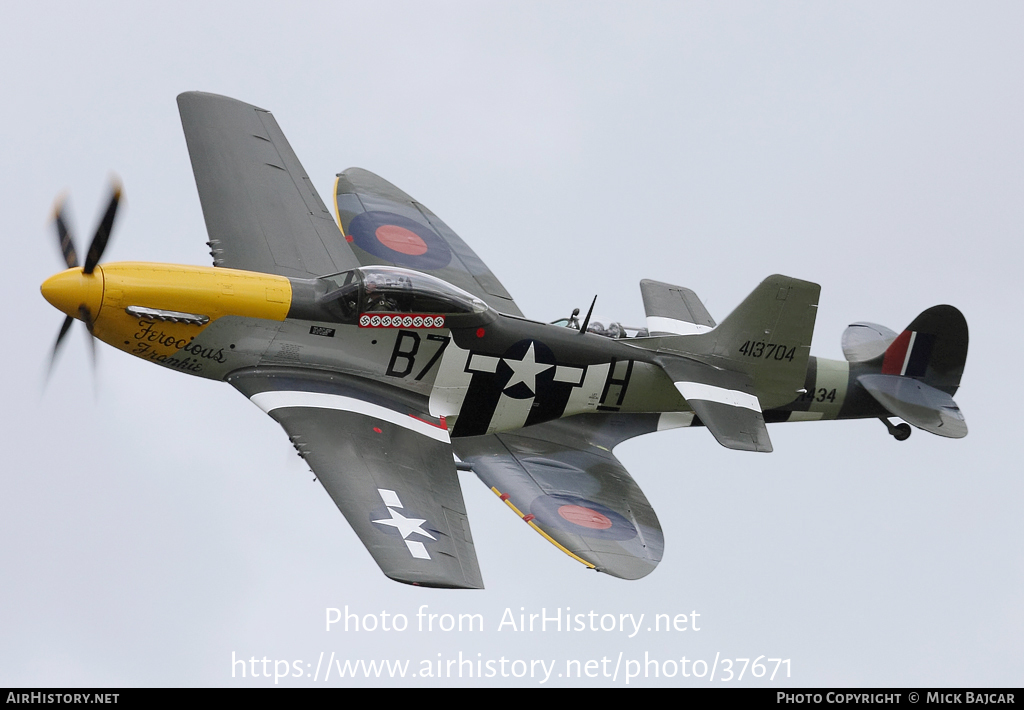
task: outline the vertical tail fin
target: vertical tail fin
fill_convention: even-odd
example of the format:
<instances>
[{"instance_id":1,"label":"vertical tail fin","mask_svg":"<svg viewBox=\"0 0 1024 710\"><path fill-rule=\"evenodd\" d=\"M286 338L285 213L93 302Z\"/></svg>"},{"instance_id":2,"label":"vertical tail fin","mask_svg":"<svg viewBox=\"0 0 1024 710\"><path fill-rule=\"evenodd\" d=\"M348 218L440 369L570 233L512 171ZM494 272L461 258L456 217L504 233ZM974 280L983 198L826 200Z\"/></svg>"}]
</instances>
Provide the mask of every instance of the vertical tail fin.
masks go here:
<instances>
[{"instance_id":1,"label":"vertical tail fin","mask_svg":"<svg viewBox=\"0 0 1024 710\"><path fill-rule=\"evenodd\" d=\"M967 427L962 413L952 397L958 389L968 350L968 330L965 318L955 307L940 305L925 310L902 332L873 363L880 363L880 373L858 375L857 380L887 411L919 428L944 437L961 438L967 435Z\"/></svg>"},{"instance_id":2,"label":"vertical tail fin","mask_svg":"<svg viewBox=\"0 0 1024 710\"><path fill-rule=\"evenodd\" d=\"M964 369L968 347L968 328L965 318L957 308L947 305L940 305L924 310L886 349L882 359L881 374L898 375L919 379L935 388L952 395L956 392Z\"/></svg>"},{"instance_id":3,"label":"vertical tail fin","mask_svg":"<svg viewBox=\"0 0 1024 710\"><path fill-rule=\"evenodd\" d=\"M649 338L636 341L637 346L703 361L715 369L742 374L750 378L752 392L760 402L760 409L768 409L792 402L804 384L820 289L818 284L781 275L772 275L761 282L733 312L714 328L693 334ZM673 313L676 320L683 320L677 308ZM651 311L645 291L645 306Z\"/></svg>"},{"instance_id":4,"label":"vertical tail fin","mask_svg":"<svg viewBox=\"0 0 1024 710\"><path fill-rule=\"evenodd\" d=\"M698 337L713 342L712 354L731 360L735 367L750 374L762 406L766 409L788 403L796 397L796 391L804 385L820 291L819 284L774 274L763 281L713 330Z\"/></svg>"}]
</instances>

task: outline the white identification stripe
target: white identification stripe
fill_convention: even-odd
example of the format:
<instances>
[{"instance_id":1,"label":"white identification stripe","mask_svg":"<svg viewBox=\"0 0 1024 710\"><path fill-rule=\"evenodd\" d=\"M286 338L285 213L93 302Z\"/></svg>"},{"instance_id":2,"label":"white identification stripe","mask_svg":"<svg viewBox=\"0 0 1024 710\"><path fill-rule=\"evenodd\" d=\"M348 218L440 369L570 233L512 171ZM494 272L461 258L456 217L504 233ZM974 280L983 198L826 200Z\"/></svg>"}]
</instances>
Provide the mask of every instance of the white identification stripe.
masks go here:
<instances>
[{"instance_id":1,"label":"white identification stripe","mask_svg":"<svg viewBox=\"0 0 1024 710\"><path fill-rule=\"evenodd\" d=\"M473 354L468 365L468 370L479 372L496 373L500 359L496 357L486 356L485 355Z\"/></svg>"},{"instance_id":2,"label":"white identification stripe","mask_svg":"<svg viewBox=\"0 0 1024 710\"><path fill-rule=\"evenodd\" d=\"M757 397L741 391L727 389L706 384L689 382L676 382L675 385L686 400L703 400L750 409L754 411L761 412L759 401Z\"/></svg>"},{"instance_id":3,"label":"white identification stripe","mask_svg":"<svg viewBox=\"0 0 1024 710\"><path fill-rule=\"evenodd\" d=\"M905 375L913 350L916 339L917 332L913 331L910 338L901 371L900 375Z\"/></svg>"},{"instance_id":4,"label":"white identification stripe","mask_svg":"<svg viewBox=\"0 0 1024 710\"><path fill-rule=\"evenodd\" d=\"M268 391L251 396L252 401L267 413L276 409L290 407L297 407L331 409L356 413L376 418L402 427L444 443L451 443L448 431L407 415L401 414L388 408L353 398L333 394L297 391Z\"/></svg>"},{"instance_id":5,"label":"white identification stripe","mask_svg":"<svg viewBox=\"0 0 1024 710\"><path fill-rule=\"evenodd\" d=\"M666 412L659 415L658 430L659 431L682 427L687 427L691 425L694 418L694 412Z\"/></svg>"},{"instance_id":6,"label":"white identification stripe","mask_svg":"<svg viewBox=\"0 0 1024 710\"><path fill-rule=\"evenodd\" d=\"M703 333L712 330L711 326L702 325L666 317L658 316L647 316L646 320L649 332L664 332L682 335L686 335Z\"/></svg>"},{"instance_id":7,"label":"white identification stripe","mask_svg":"<svg viewBox=\"0 0 1024 710\"><path fill-rule=\"evenodd\" d=\"M557 382L563 382L575 385L579 385L583 380L584 369L575 367L558 365L555 369L553 380Z\"/></svg>"}]
</instances>

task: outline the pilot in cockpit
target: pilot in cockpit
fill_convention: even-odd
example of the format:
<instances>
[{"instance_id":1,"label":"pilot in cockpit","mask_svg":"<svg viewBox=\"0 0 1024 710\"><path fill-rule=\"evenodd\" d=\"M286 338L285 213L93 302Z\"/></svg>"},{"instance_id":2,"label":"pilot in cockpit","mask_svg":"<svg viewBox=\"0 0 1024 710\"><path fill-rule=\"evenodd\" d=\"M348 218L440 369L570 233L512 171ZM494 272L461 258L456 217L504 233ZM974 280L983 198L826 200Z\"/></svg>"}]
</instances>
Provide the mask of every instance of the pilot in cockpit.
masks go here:
<instances>
[{"instance_id":1,"label":"pilot in cockpit","mask_svg":"<svg viewBox=\"0 0 1024 710\"><path fill-rule=\"evenodd\" d=\"M399 310L397 301L391 293L386 288L386 278L382 275L374 273L366 274L364 283L366 302L365 312L395 312Z\"/></svg>"}]
</instances>

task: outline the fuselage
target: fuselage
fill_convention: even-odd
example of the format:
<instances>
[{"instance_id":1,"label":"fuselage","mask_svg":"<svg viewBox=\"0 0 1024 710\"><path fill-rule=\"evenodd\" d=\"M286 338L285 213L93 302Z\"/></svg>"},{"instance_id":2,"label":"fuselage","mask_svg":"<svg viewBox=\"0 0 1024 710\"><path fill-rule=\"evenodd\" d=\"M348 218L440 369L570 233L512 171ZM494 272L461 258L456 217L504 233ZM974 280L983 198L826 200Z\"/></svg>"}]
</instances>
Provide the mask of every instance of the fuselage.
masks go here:
<instances>
[{"instance_id":1,"label":"fuselage","mask_svg":"<svg viewBox=\"0 0 1024 710\"><path fill-rule=\"evenodd\" d=\"M591 412L664 412L664 428L695 424L692 411L640 338L616 339L498 313L467 293L433 277L390 267L368 267L312 281L224 268L133 262L99 265L89 276L77 268L57 274L42 285L43 294L52 305L77 319L83 303L91 314L93 335L115 348L168 368L207 379L224 380L230 373L249 368L298 367L330 371L384 383L423 398L431 416L444 417L454 437L515 429L560 417ZM765 412L766 421L804 421L881 415L872 399L860 392L849 363L811 357L803 391L793 392L792 402Z\"/></svg>"}]
</instances>

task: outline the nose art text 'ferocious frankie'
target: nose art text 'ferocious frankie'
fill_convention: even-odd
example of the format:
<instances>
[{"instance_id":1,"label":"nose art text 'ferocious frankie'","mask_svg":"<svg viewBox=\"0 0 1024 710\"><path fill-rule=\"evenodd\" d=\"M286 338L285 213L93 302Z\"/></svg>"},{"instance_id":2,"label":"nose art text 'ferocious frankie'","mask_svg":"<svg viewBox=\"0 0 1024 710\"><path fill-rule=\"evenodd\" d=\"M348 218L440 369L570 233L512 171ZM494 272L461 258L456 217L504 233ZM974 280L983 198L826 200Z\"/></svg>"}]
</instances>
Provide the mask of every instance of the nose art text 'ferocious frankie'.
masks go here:
<instances>
[{"instance_id":1,"label":"nose art text 'ferocious frankie'","mask_svg":"<svg viewBox=\"0 0 1024 710\"><path fill-rule=\"evenodd\" d=\"M289 280L281 276L222 268L136 262L111 263L101 267L98 263L109 239L121 194L120 186L115 183L110 202L90 245L85 264L80 267L72 235L67 226L62 202L55 209L55 220L60 246L68 269L48 278L41 287L43 297L66 316L53 350L55 354L74 320L82 320L92 336L129 353L162 362L192 341L210 324L225 315L283 321L288 311L292 294ZM160 322L160 339L147 338L145 348L140 348L137 336L141 326Z\"/></svg>"}]
</instances>

